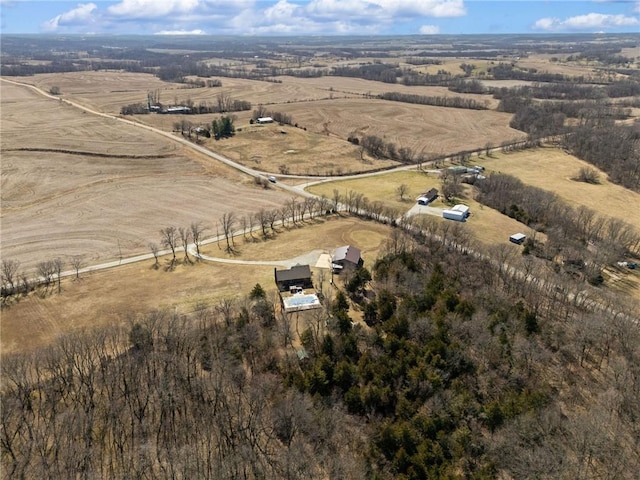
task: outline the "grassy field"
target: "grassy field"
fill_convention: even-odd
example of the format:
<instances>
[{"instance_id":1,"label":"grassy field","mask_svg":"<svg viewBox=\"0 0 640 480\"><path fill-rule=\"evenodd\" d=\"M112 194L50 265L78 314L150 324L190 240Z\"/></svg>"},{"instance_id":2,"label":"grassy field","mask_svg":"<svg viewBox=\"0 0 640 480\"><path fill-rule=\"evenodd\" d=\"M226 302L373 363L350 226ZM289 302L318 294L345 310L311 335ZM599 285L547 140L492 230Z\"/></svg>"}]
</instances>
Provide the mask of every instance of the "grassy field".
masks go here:
<instances>
[{"instance_id":1,"label":"grassy field","mask_svg":"<svg viewBox=\"0 0 640 480\"><path fill-rule=\"evenodd\" d=\"M383 159L376 159L366 155L362 158L358 147L335 136L328 136L287 125L281 126L275 123L262 125L250 124L250 113L235 114L236 134L231 138L219 140L202 138L202 144L214 151L224 155L243 165L275 174L286 172L290 174L323 176L362 172L399 165L399 162ZM138 116L137 120L146 124L166 130L170 129L175 117L163 115ZM198 115L199 124L204 125L218 116L214 115ZM184 118L195 120L193 116Z\"/></svg>"},{"instance_id":2,"label":"grassy field","mask_svg":"<svg viewBox=\"0 0 640 480\"><path fill-rule=\"evenodd\" d=\"M153 268L154 261L150 260L107 270L81 275L80 279L63 279L61 296L53 292L44 298L36 293L3 310L0 326L0 351L4 354L16 351L26 351L49 342L62 333L98 327L102 325L121 324L156 309L174 309L178 312L190 312L200 304L211 305L223 298L234 298L247 294L256 283L260 283L271 297L275 296L275 286L273 280L273 266L240 265L205 262L177 266L173 271ZM292 258L315 249L332 249L343 244L352 244L361 248L366 265L370 266L386 243L389 227L348 217L329 217L308 222L304 227L280 231L274 239L248 242L238 238L238 253L231 258L238 260L275 260ZM203 249L208 255L230 258L214 244ZM161 259L162 266L168 261L166 257Z\"/></svg>"},{"instance_id":3,"label":"grassy field","mask_svg":"<svg viewBox=\"0 0 640 480\"><path fill-rule=\"evenodd\" d=\"M428 106L369 99L335 99L315 103L312 108L304 104L292 104L273 107L277 110L281 108L293 116L295 120L306 127L311 131L320 133L324 132L345 139L350 135L375 135L395 144L397 148L406 147L417 153L440 155L470 149L483 148L488 142L497 145L506 140L511 140L524 137L522 133L509 127L510 114L492 111L484 111Z\"/></svg>"},{"instance_id":4,"label":"grassy field","mask_svg":"<svg viewBox=\"0 0 640 480\"><path fill-rule=\"evenodd\" d=\"M586 206L602 215L618 218L634 226L640 231L640 210L636 206L640 205L640 194L619 186L608 181L605 173L600 171L600 184L596 185L580 182L574 180L580 169L585 167L594 168L592 165L566 153L561 149L550 147L505 154L501 153L495 153L490 157L484 157L478 161L490 171L496 171L516 176L526 184L538 187L555 193L568 203L576 207L582 205Z\"/></svg>"},{"instance_id":5,"label":"grassy field","mask_svg":"<svg viewBox=\"0 0 640 480\"><path fill-rule=\"evenodd\" d=\"M422 193L432 188L440 188L440 182L436 175L410 170L351 179L326 182L312 186L307 189L311 193L332 198L334 189L336 189L343 195L350 189L364 194L370 202L379 201L401 213L405 212L413 206L417 197ZM405 184L408 188L404 200L401 201L396 191L401 184ZM438 199L432 206L441 206Z\"/></svg>"},{"instance_id":6,"label":"grassy field","mask_svg":"<svg viewBox=\"0 0 640 480\"><path fill-rule=\"evenodd\" d=\"M332 198L334 188L344 195L349 190L363 193L371 202L378 201L402 214L415 205L415 200L418 195L432 188L440 188L440 180L436 174L413 171L404 171L347 180L328 182L312 186L307 189L312 193ZM487 245L506 243L510 235L521 231L526 234L529 229L521 223L490 208L484 206L473 200L471 192L467 189L467 195L460 201L470 207L471 217L463 225L477 240ZM404 201L400 201L396 190L401 183L407 185L408 191ZM450 205L443 203L442 197L429 204L434 207L446 208Z\"/></svg>"}]
</instances>

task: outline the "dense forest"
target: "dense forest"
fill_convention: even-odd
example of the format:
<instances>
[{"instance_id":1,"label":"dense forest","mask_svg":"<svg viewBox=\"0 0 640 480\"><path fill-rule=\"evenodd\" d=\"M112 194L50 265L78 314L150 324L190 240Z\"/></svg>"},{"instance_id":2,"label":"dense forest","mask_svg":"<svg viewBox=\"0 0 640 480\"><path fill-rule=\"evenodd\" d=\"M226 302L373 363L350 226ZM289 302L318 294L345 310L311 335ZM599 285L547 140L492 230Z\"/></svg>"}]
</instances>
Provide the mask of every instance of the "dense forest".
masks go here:
<instances>
[{"instance_id":1,"label":"dense forest","mask_svg":"<svg viewBox=\"0 0 640 480\"><path fill-rule=\"evenodd\" d=\"M259 284L244 297L199 306L186 315L160 311L131 320L128 326L68 335L51 346L32 353L7 356L3 359L1 438L4 478L412 478L493 478L505 474L515 478L635 478L640 468L640 369L640 341L634 308L524 258L509 257L504 249L499 262L469 253L474 246L454 224L430 221L394 228L383 253L371 267L345 273L323 302L324 309L287 315Z\"/></svg>"}]
</instances>

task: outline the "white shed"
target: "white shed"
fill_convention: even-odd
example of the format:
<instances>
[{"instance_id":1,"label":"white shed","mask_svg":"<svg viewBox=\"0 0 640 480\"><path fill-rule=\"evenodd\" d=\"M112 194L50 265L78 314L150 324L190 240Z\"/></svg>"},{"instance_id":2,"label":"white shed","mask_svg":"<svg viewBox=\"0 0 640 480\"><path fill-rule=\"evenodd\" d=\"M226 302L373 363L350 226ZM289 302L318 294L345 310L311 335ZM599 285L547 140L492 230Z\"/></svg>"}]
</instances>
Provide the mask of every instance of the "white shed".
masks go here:
<instances>
[{"instance_id":1,"label":"white shed","mask_svg":"<svg viewBox=\"0 0 640 480\"><path fill-rule=\"evenodd\" d=\"M525 235L521 233L517 233L510 236L509 239L510 242L520 245L526 240L526 235Z\"/></svg>"},{"instance_id":2,"label":"white shed","mask_svg":"<svg viewBox=\"0 0 640 480\"><path fill-rule=\"evenodd\" d=\"M273 123L274 121L272 117L260 117L258 118L257 119L257 123L260 124Z\"/></svg>"},{"instance_id":3,"label":"white shed","mask_svg":"<svg viewBox=\"0 0 640 480\"><path fill-rule=\"evenodd\" d=\"M443 210L443 218L448 219L459 221L465 221L466 217L465 213L464 212L452 209L446 209L448 210Z\"/></svg>"},{"instance_id":4,"label":"white shed","mask_svg":"<svg viewBox=\"0 0 640 480\"><path fill-rule=\"evenodd\" d=\"M461 204L456 204L451 210L457 211L463 213L465 218L469 216L469 207L465 205Z\"/></svg>"}]
</instances>

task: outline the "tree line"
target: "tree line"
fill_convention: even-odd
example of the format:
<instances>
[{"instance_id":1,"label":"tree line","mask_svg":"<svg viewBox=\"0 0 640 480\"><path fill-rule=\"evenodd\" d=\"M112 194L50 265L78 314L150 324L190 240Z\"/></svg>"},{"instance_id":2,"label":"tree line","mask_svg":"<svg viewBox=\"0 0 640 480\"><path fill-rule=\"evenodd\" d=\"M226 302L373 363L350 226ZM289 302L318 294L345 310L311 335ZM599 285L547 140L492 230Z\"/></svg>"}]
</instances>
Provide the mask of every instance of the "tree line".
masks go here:
<instances>
[{"instance_id":1,"label":"tree line","mask_svg":"<svg viewBox=\"0 0 640 480\"><path fill-rule=\"evenodd\" d=\"M486 102L480 102L474 99L461 97L433 96L428 96L413 94L408 94L397 92L386 92L378 95L378 98L385 100L408 103L453 108L458 108L480 110L484 110L488 109Z\"/></svg>"}]
</instances>

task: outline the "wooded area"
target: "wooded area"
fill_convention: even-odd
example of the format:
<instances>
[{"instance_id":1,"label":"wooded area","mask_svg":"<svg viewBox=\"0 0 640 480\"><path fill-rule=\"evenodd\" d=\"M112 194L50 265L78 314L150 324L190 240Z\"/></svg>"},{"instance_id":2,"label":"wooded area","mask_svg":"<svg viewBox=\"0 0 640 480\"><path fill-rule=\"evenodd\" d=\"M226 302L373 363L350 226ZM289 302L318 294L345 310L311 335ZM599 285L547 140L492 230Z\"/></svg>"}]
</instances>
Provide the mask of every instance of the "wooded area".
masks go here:
<instances>
[{"instance_id":1,"label":"wooded area","mask_svg":"<svg viewBox=\"0 0 640 480\"><path fill-rule=\"evenodd\" d=\"M161 311L131 320L129 328L112 328L67 336L49 348L3 358L2 459L5 478L81 477L243 478L495 478L501 471L517 477L634 478L639 468L640 340L633 308L541 267L503 252L498 263L470 255L458 225L432 220L415 227L408 224L394 229L385 251L371 268L372 275L348 272L335 293L326 297L322 311L286 316L258 285L245 297L199 306L188 316ZM352 312L361 310L366 324L352 321Z\"/></svg>"}]
</instances>

